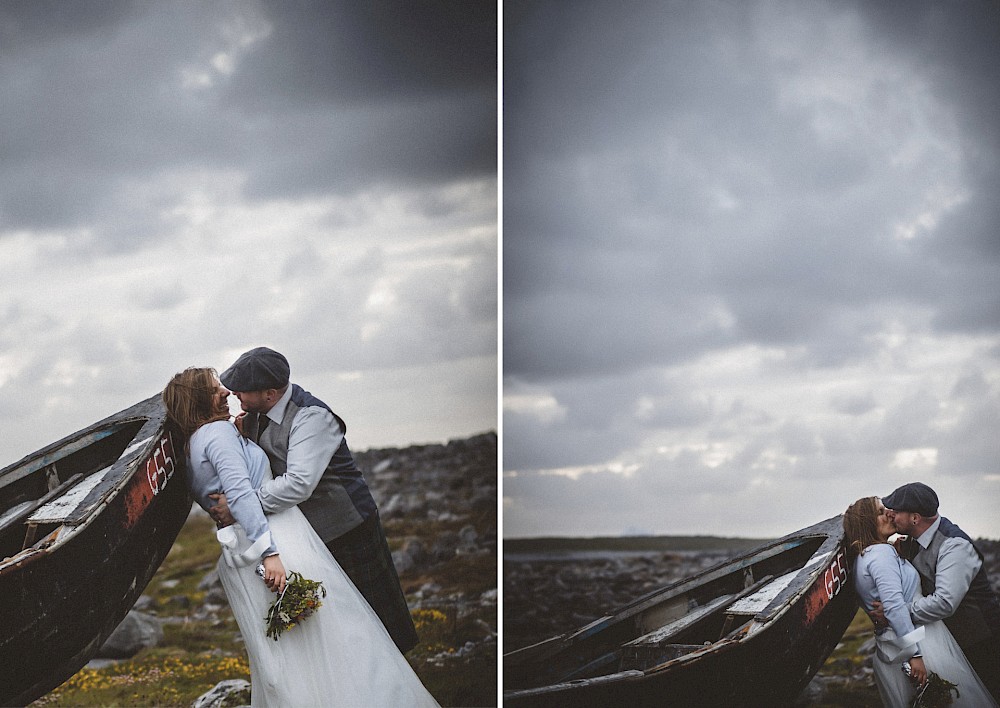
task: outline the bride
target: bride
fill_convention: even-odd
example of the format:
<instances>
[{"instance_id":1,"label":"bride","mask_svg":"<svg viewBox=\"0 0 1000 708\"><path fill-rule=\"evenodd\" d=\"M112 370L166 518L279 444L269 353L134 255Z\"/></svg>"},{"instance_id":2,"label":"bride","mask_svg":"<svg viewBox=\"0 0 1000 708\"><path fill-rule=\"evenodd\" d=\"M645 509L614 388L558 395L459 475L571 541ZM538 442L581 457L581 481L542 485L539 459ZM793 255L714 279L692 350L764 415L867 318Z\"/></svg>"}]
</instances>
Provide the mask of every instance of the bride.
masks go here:
<instances>
[{"instance_id":1,"label":"bride","mask_svg":"<svg viewBox=\"0 0 1000 708\"><path fill-rule=\"evenodd\" d=\"M876 631L876 652L873 661L875 681L884 706L904 708L911 705L918 691L926 682L929 673L933 672L957 686L960 695L952 705L979 708L996 705L944 623L938 620L924 626L914 626L908 610L909 604L921 593L918 571L907 561L899 557L889 540L896 530L879 497L866 497L858 500L848 508L843 517L844 538L852 552L858 554L855 563L854 582L860 600L870 614L874 601L881 601L890 627ZM913 680L903 673L903 662L908 662Z\"/></svg>"},{"instance_id":2,"label":"bride","mask_svg":"<svg viewBox=\"0 0 1000 708\"><path fill-rule=\"evenodd\" d=\"M337 563L297 507L265 517L254 490L272 477L264 450L241 436L229 418L228 393L212 368L189 368L173 377L162 392L169 419L185 437L189 487L196 502L206 510L215 503L208 495L224 492L237 523L218 532L223 551L217 570L247 648L251 674L251 706L437 706L387 633L381 621ZM327 593L316 613L273 640L267 637L264 619L275 595L283 590L290 571L322 583ZM263 564L263 579L258 575L257 564Z\"/></svg>"}]
</instances>

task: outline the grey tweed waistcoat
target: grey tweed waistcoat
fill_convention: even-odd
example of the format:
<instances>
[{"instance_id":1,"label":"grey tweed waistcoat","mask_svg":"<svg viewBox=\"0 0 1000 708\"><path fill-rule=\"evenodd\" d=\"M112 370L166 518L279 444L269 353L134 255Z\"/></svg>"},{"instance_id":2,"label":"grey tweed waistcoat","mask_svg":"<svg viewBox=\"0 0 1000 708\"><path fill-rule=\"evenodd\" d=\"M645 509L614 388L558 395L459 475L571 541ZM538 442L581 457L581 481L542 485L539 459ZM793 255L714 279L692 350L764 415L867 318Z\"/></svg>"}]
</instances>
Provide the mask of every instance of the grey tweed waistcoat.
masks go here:
<instances>
[{"instance_id":1,"label":"grey tweed waistcoat","mask_svg":"<svg viewBox=\"0 0 1000 708\"><path fill-rule=\"evenodd\" d=\"M295 417L302 408L316 406L323 408L331 413L340 426L345 437L329 462L316 488L308 499L299 504L299 508L324 542L329 542L358 526L376 511L376 505L365 480L348 447L346 439L346 423L324 403L297 385L292 384L292 395L281 424L277 425L273 423L266 427L258 442L268 456L274 478L286 473L290 431Z\"/></svg>"},{"instance_id":2,"label":"grey tweed waistcoat","mask_svg":"<svg viewBox=\"0 0 1000 708\"><path fill-rule=\"evenodd\" d=\"M994 636L1000 636L1000 604L983 567L973 579L969 590L952 616L944 619L945 623L960 646L966 649ZM969 537L956 525L943 516L938 530L927 549L917 552L912 561L920 576L922 591L925 596L934 592L938 554L943 543L948 538L955 537L962 538L971 543L982 560L982 554Z\"/></svg>"}]
</instances>

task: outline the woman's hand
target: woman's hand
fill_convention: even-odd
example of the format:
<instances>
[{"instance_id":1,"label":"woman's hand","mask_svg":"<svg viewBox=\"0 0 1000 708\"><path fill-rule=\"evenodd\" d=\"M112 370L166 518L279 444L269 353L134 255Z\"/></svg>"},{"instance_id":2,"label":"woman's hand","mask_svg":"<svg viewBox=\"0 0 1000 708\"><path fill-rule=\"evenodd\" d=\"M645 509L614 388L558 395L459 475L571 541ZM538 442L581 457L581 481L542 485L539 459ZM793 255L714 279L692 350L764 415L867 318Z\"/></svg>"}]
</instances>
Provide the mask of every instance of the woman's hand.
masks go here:
<instances>
[{"instance_id":1,"label":"woman's hand","mask_svg":"<svg viewBox=\"0 0 1000 708\"><path fill-rule=\"evenodd\" d=\"M264 567L264 581L268 588L280 594L283 591L286 584L286 572L278 554L274 554L263 559L262 563Z\"/></svg>"},{"instance_id":2,"label":"woman's hand","mask_svg":"<svg viewBox=\"0 0 1000 708\"><path fill-rule=\"evenodd\" d=\"M243 411L235 417L233 421L235 426L240 434L244 437L248 437L244 430L243 424L246 415L246 411Z\"/></svg>"},{"instance_id":3,"label":"woman's hand","mask_svg":"<svg viewBox=\"0 0 1000 708\"><path fill-rule=\"evenodd\" d=\"M917 682L918 687L923 685L927 680L927 671L923 659L920 657L916 656L909 659L911 670L911 678Z\"/></svg>"}]
</instances>

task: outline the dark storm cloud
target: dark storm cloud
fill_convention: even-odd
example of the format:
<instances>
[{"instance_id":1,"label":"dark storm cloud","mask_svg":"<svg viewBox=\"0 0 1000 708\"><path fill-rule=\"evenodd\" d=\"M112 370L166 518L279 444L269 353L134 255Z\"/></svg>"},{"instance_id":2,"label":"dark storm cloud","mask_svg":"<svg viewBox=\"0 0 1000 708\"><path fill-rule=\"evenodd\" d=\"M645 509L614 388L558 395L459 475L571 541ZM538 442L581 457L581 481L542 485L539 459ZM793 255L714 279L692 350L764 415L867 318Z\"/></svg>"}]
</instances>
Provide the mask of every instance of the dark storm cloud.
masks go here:
<instances>
[{"instance_id":1,"label":"dark storm cloud","mask_svg":"<svg viewBox=\"0 0 1000 708\"><path fill-rule=\"evenodd\" d=\"M71 2L49 3L32 0L8 0L0 5L0 40L5 50L39 42L57 41L71 36L105 32L109 27L129 15L135 7L131 0L89 0L85 2Z\"/></svg>"},{"instance_id":2,"label":"dark storm cloud","mask_svg":"<svg viewBox=\"0 0 1000 708\"><path fill-rule=\"evenodd\" d=\"M274 28L269 41L285 49L279 53L268 52L265 47L251 55L235 78L232 90L245 95L247 102L279 102L290 99L297 103L367 105L376 102L418 101L423 97L433 98L443 93L495 88L497 15L496 4L479 0L463 2L384 0L369 3L331 2L327 0L293 0L261 7ZM266 95L259 92L260 86L270 87Z\"/></svg>"},{"instance_id":3,"label":"dark storm cloud","mask_svg":"<svg viewBox=\"0 0 1000 708\"><path fill-rule=\"evenodd\" d=\"M947 281L948 293L939 293L941 306L935 323L944 329L962 331L996 331L1000 326L1000 288L995 287L1000 270L1000 205L995 197L1000 191L1000 96L1000 3L995 0L967 0L945 4L927 1L915 3L851 3L866 17L870 18L879 34L889 38L895 51L912 56L915 63L925 68L936 92L954 108L953 117L961 128L965 175L971 188L967 205L948 216L942 227L942 236L928 245L926 256L937 261L940 269L961 273L960 279Z\"/></svg>"},{"instance_id":4,"label":"dark storm cloud","mask_svg":"<svg viewBox=\"0 0 1000 708\"><path fill-rule=\"evenodd\" d=\"M255 174L248 187L255 196L283 196L298 191L344 190L373 181L444 181L457 175L492 174L496 168L496 130L490 119L496 114L496 5L481 1L468 3L406 2L352 3L300 2L264 6L274 31L241 65L227 90L249 117L259 112L272 115L279 124L266 148L267 169ZM337 169L339 164L350 165L351 170Z\"/></svg>"},{"instance_id":5,"label":"dark storm cloud","mask_svg":"<svg viewBox=\"0 0 1000 708\"><path fill-rule=\"evenodd\" d=\"M496 6L488 3L247 3L5 3L0 13L4 138L4 159L0 174L0 214L8 228L79 228L104 220L93 242L119 248L156 235L157 217L175 206L193 173L236 180L249 198L267 199L355 192L377 184L428 185L493 174L496 167ZM106 224L116 214L117 227Z\"/></svg>"},{"instance_id":6,"label":"dark storm cloud","mask_svg":"<svg viewBox=\"0 0 1000 708\"><path fill-rule=\"evenodd\" d=\"M514 58L505 68L505 291L512 314L505 332L505 361L508 372L525 377L609 371L680 359L736 341L809 345L819 360L829 360L843 322L870 334L883 324L866 311L878 304L899 300L936 310L938 326L966 330L1000 325L995 283L1000 274L996 172L997 122L991 116L1000 83L1000 63L957 61L967 36L953 25L973 24L972 19L938 24L936 5L922 5L927 21L908 21L920 30L917 37L895 37L917 70L933 59L927 78L936 92L955 100L973 96L971 116L955 111L973 157L968 202L945 216L935 238L908 244L891 239L892 218L939 177L930 155L921 162L931 171L914 184L905 166L886 165L920 127L901 125L896 133L864 140L824 140L815 130L816 115L787 100L789 73L767 50L761 23L781 22L774 4L746 6L714 3L632 6L625 12L595 5L568 16L547 3L515 3L506 15L506 51ZM991 27L979 28L976 54L989 53ZM746 21L747 37L733 39L723 27ZM713 193L740 206L729 212L712 203ZM887 83L873 85L862 99L875 102ZM853 8L834 3L832 22ZM885 41L878 26L865 31L873 42ZM712 319L721 306L734 321ZM850 344L834 347L850 359ZM813 3L818 16L830 9ZM912 58L914 44L924 48Z\"/></svg>"},{"instance_id":7,"label":"dark storm cloud","mask_svg":"<svg viewBox=\"0 0 1000 708\"><path fill-rule=\"evenodd\" d=\"M572 513L604 497L608 529L705 523L687 510L701 509L717 521L734 505L781 505L822 488L834 514L877 473L900 483L913 474L988 491L995 484L995 446L979 440L978 420L993 416L998 361L989 353L1000 333L1000 128L1000 3L975 1L906 3L823 0L803 2L586 3L569 12L558 2L512 2L504 5L504 290L505 466L511 473L505 528L544 532L545 518L586 533ZM680 516L636 518L629 505L644 484ZM729 484L748 490L745 499L721 490Z\"/></svg>"}]
</instances>

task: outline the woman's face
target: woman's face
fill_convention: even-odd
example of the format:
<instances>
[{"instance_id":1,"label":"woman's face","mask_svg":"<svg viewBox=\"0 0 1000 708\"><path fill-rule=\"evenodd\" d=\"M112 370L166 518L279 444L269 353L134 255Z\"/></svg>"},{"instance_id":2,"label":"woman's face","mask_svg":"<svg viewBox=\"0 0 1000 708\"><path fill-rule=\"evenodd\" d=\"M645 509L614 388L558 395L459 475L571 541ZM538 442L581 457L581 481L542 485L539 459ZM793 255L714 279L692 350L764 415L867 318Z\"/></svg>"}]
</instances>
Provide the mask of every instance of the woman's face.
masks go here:
<instances>
[{"instance_id":1,"label":"woman's face","mask_svg":"<svg viewBox=\"0 0 1000 708\"><path fill-rule=\"evenodd\" d=\"M891 536L897 532L893 520L892 515L884 506L880 500L877 503L877 528L879 536L882 540L886 540Z\"/></svg>"},{"instance_id":2,"label":"woman's face","mask_svg":"<svg viewBox=\"0 0 1000 708\"><path fill-rule=\"evenodd\" d=\"M224 414L228 415L230 411L228 401L231 392L224 387L220 383L216 378L215 383L215 390L213 394L213 414L219 415Z\"/></svg>"}]
</instances>

